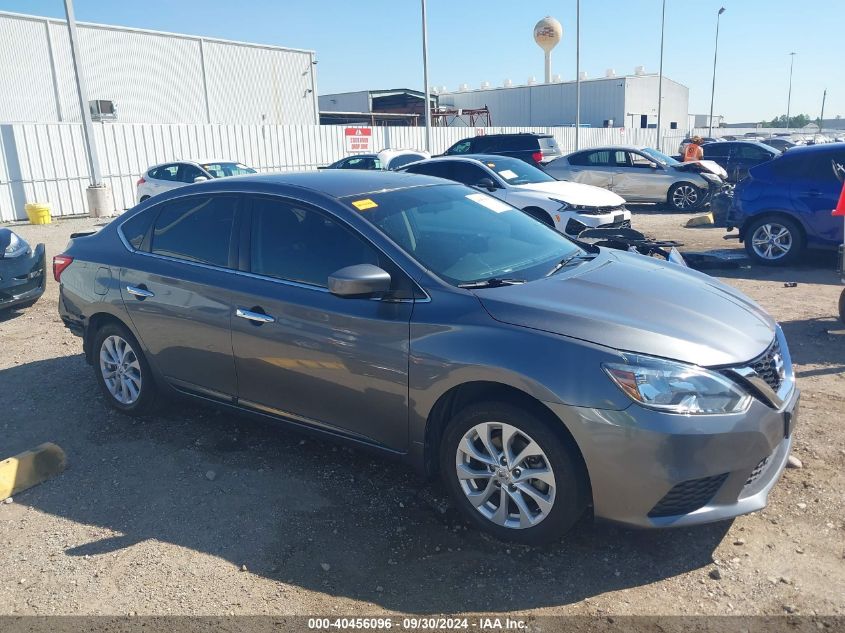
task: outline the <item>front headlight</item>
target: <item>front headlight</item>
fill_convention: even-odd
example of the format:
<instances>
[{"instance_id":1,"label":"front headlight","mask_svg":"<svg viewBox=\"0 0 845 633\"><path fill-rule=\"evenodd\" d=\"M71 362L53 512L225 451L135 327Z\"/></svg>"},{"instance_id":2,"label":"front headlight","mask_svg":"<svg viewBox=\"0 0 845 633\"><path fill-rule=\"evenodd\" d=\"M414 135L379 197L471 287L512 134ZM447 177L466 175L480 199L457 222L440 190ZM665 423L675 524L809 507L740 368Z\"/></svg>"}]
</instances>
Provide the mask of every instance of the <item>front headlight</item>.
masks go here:
<instances>
[{"instance_id":1,"label":"front headlight","mask_svg":"<svg viewBox=\"0 0 845 633\"><path fill-rule=\"evenodd\" d=\"M570 204L565 201L551 197L548 199L561 205L562 205L559 210L561 211L570 209Z\"/></svg>"},{"instance_id":2,"label":"front headlight","mask_svg":"<svg viewBox=\"0 0 845 633\"><path fill-rule=\"evenodd\" d=\"M721 414L740 413L747 410L751 402L751 396L727 378L715 372L691 365L642 356L629 356L629 363L603 363L603 369L617 386L634 401L645 407L662 411L681 414Z\"/></svg>"},{"instance_id":3,"label":"front headlight","mask_svg":"<svg viewBox=\"0 0 845 633\"><path fill-rule=\"evenodd\" d=\"M9 231L9 241L4 250L4 258L14 258L25 254L30 249L27 243L13 232Z\"/></svg>"}]
</instances>

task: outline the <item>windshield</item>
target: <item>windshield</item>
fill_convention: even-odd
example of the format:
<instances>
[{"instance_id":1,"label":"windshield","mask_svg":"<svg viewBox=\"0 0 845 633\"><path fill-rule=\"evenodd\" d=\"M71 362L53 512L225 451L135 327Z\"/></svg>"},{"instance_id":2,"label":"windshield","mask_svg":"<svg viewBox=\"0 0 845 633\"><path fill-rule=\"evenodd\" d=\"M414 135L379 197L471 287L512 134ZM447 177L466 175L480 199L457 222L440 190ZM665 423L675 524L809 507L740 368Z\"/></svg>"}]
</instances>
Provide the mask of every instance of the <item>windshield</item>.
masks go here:
<instances>
[{"instance_id":1,"label":"windshield","mask_svg":"<svg viewBox=\"0 0 845 633\"><path fill-rule=\"evenodd\" d=\"M437 185L352 197L345 200L348 204L405 250L414 259L446 282L454 285L485 280L496 277L529 281L543 277L561 260L585 252L561 234L517 209L491 196L461 185Z\"/></svg>"},{"instance_id":2,"label":"windshield","mask_svg":"<svg viewBox=\"0 0 845 633\"><path fill-rule=\"evenodd\" d=\"M681 164L677 160L654 149L650 148L645 148L640 151L644 154L651 158L658 163L664 166L672 166Z\"/></svg>"},{"instance_id":3,"label":"windshield","mask_svg":"<svg viewBox=\"0 0 845 633\"><path fill-rule=\"evenodd\" d=\"M494 159L482 161L485 165L496 173L503 180L511 185L520 185L555 181L556 180L543 171L521 160L507 157L498 157Z\"/></svg>"},{"instance_id":4,"label":"windshield","mask_svg":"<svg viewBox=\"0 0 845 633\"><path fill-rule=\"evenodd\" d=\"M240 163L230 162L220 162L205 164L201 166L215 178L252 174L258 173L255 170Z\"/></svg>"}]
</instances>

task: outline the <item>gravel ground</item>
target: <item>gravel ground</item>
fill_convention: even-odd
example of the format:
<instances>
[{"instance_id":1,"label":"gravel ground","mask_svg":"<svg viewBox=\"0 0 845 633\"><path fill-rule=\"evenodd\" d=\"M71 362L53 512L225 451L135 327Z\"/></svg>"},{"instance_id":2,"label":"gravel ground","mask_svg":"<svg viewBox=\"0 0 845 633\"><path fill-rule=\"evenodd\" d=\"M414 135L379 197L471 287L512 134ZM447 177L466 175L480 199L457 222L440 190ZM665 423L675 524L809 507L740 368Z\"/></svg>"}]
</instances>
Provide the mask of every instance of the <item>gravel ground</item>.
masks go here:
<instances>
[{"instance_id":1,"label":"gravel ground","mask_svg":"<svg viewBox=\"0 0 845 633\"><path fill-rule=\"evenodd\" d=\"M530 615L569 614L845 614L845 474L845 328L833 318L840 289L832 257L819 257L809 264L787 269L739 268L712 272L757 300L782 323L791 346L803 394L795 451L804 468L786 470L764 511L728 522L691 529L640 532L585 522L557 546L535 549L504 545L463 526L437 485L421 482L400 464L247 419L190 405L175 405L153 419L136 420L110 412L99 394L92 371L81 358L81 341L64 329L57 315L57 288L51 279L44 297L32 308L0 316L0 459L50 440L66 449L69 467L63 474L0 505L0 614L334 614L511 612ZM658 237L682 240L692 249L738 249L737 242L724 242L721 229L681 229L685 215L657 213L645 207L635 213L634 226ZM29 242L46 242L49 258L63 249L70 233L93 226L93 219L71 219L44 226L15 227Z\"/></svg>"}]
</instances>

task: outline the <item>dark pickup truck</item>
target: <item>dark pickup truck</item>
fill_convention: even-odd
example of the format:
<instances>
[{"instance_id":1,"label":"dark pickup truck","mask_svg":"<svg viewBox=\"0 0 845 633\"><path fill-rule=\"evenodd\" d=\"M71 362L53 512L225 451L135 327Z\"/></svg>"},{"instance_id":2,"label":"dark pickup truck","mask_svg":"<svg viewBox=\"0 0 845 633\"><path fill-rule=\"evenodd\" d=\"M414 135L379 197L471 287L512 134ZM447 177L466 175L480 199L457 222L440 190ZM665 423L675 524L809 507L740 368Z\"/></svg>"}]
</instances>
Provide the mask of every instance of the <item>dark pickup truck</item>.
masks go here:
<instances>
[{"instance_id":1,"label":"dark pickup truck","mask_svg":"<svg viewBox=\"0 0 845 633\"><path fill-rule=\"evenodd\" d=\"M462 139L447 149L444 155L481 154L502 155L520 159L534 166L541 166L562 155L556 141L553 136L547 134L525 133L515 133L511 134L497 134L483 135Z\"/></svg>"}]
</instances>

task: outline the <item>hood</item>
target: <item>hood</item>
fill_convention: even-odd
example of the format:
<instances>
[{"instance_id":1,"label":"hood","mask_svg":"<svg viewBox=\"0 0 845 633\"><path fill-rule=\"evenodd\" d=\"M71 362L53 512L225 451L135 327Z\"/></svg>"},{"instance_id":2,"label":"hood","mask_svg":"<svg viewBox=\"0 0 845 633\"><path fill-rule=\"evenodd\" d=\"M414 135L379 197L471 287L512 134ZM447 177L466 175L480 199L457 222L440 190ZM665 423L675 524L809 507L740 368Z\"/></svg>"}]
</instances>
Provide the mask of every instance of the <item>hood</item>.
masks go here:
<instances>
[{"instance_id":1,"label":"hood","mask_svg":"<svg viewBox=\"0 0 845 633\"><path fill-rule=\"evenodd\" d=\"M491 316L501 322L550 332L595 343L622 351L635 352L709 367L744 363L762 354L774 338L776 325L768 314L744 295L711 277L665 261L626 252L603 249L595 259L547 278L524 284L473 291Z\"/></svg>"},{"instance_id":2,"label":"hood","mask_svg":"<svg viewBox=\"0 0 845 633\"><path fill-rule=\"evenodd\" d=\"M682 163L681 164L674 166L681 171L691 171L708 172L716 175L724 179L727 178L727 171L714 161L710 160L702 160L700 161L693 161Z\"/></svg>"},{"instance_id":3,"label":"hood","mask_svg":"<svg viewBox=\"0 0 845 633\"><path fill-rule=\"evenodd\" d=\"M513 185L516 190L535 192L562 200L571 205L578 205L590 207L617 207L625 204L625 200L618 195L605 189L589 185L565 181L556 181L518 185Z\"/></svg>"}]
</instances>

